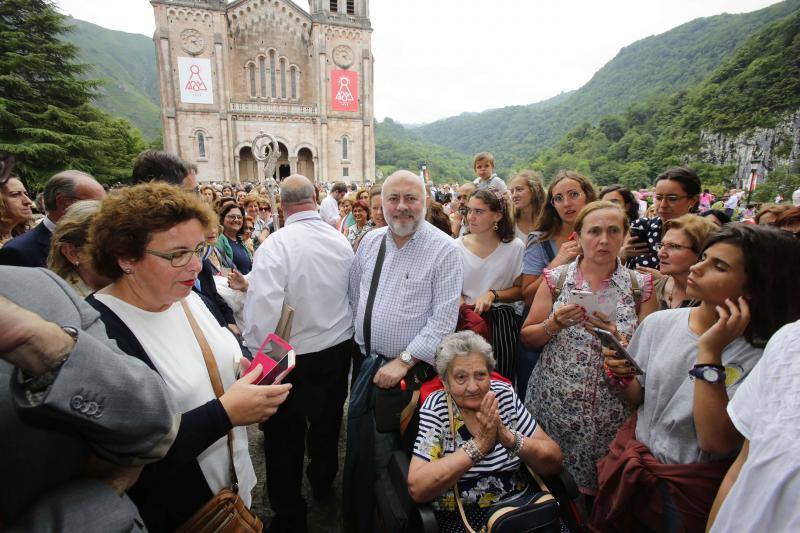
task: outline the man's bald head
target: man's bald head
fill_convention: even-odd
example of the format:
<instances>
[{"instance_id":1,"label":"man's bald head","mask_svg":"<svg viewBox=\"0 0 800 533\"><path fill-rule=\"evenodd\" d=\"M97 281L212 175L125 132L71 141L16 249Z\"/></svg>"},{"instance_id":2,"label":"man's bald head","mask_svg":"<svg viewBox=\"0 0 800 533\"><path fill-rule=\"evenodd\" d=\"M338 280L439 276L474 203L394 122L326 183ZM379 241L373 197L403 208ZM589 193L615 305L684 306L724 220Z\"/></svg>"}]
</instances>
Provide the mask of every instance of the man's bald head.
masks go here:
<instances>
[{"instance_id":1,"label":"man's bald head","mask_svg":"<svg viewBox=\"0 0 800 533\"><path fill-rule=\"evenodd\" d=\"M307 210L316 210L315 189L314 185L306 176L295 174L284 179L280 186L281 202L286 218L294 213Z\"/></svg>"},{"instance_id":2,"label":"man's bald head","mask_svg":"<svg viewBox=\"0 0 800 533\"><path fill-rule=\"evenodd\" d=\"M390 175L385 181L383 187L383 191L387 186L392 187L395 183L408 182L412 182L418 186L421 194L425 197L425 187L423 182L419 176L407 170L398 170Z\"/></svg>"}]
</instances>

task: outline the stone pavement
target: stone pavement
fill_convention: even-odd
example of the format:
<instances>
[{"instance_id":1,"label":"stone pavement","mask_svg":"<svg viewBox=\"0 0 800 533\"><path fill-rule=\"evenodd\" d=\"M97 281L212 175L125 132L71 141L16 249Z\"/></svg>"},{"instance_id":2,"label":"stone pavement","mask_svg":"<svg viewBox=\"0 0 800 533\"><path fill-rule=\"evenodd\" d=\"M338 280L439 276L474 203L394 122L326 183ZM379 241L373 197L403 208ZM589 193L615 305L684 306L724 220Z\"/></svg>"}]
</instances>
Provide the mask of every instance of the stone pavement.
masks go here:
<instances>
[{"instance_id":1,"label":"stone pavement","mask_svg":"<svg viewBox=\"0 0 800 533\"><path fill-rule=\"evenodd\" d=\"M307 479L303 475L303 492L308 508L308 533L343 533L341 510L342 482L342 471L344 460L346 437L345 433L346 423L347 403L344 408L345 412L340 438L339 451L339 472L334 482L331 496L324 502L318 502L314 500ZM258 425L248 426L248 436L250 453L258 482L252 493L252 510L262 516L271 516L271 511L264 481L266 477L263 449L263 433L258 429Z\"/></svg>"}]
</instances>

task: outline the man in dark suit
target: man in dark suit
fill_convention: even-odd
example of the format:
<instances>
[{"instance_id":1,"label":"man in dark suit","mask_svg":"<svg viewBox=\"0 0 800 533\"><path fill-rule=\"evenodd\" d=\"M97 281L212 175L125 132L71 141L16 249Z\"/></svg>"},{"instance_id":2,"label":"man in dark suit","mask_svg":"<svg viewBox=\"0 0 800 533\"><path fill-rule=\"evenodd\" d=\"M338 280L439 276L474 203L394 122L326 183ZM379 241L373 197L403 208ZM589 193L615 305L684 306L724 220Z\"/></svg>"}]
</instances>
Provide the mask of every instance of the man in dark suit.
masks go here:
<instances>
[{"instance_id":1,"label":"man in dark suit","mask_svg":"<svg viewBox=\"0 0 800 533\"><path fill-rule=\"evenodd\" d=\"M56 224L63 215L68 207L79 200L100 200L104 198L106 193L101 185L89 174L75 170L67 170L54 175L48 180L43 193L47 216L35 227L29 231L7 242L0 250L0 265L24 266L29 267L46 267L46 261L49 253L51 237Z\"/></svg>"},{"instance_id":2,"label":"man in dark suit","mask_svg":"<svg viewBox=\"0 0 800 533\"><path fill-rule=\"evenodd\" d=\"M0 266L0 426L4 432L0 442L0 529L10 532L51 531L136 531L144 529L137 508L124 493L137 479L141 465L162 459L175 438L180 421L161 377L136 358L125 355L108 338L98 313L79 298L61 278L46 269Z\"/></svg>"}]
</instances>

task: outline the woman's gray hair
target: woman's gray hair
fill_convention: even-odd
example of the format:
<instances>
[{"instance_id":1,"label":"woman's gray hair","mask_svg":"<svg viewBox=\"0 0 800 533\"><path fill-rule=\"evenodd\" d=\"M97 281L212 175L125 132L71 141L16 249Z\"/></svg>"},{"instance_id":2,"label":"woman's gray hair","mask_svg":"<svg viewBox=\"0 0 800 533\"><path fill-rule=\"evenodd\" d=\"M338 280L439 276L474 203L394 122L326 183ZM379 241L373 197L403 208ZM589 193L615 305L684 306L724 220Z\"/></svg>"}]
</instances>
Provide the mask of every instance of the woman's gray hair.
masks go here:
<instances>
[{"instance_id":1,"label":"woman's gray hair","mask_svg":"<svg viewBox=\"0 0 800 533\"><path fill-rule=\"evenodd\" d=\"M445 337L437 349L435 360L435 367L438 374L442 381L446 381L446 375L450 364L457 356L466 356L477 353L484 357L488 371L492 372L496 364L490 344L481 336L474 332L469 330L465 330L451 334Z\"/></svg>"}]
</instances>

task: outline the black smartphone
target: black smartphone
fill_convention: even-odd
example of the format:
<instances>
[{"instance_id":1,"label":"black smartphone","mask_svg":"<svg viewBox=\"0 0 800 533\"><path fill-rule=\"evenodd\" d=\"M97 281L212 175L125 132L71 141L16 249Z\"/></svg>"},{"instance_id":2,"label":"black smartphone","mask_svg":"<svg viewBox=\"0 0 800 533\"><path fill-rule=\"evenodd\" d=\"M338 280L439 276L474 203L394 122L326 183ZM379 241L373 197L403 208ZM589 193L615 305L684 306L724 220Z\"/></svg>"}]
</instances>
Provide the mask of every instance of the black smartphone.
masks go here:
<instances>
[{"instance_id":1,"label":"black smartphone","mask_svg":"<svg viewBox=\"0 0 800 533\"><path fill-rule=\"evenodd\" d=\"M600 339L602 345L607 348L614 350L619 358L624 359L628 362L633 370L633 374L640 375L644 375L645 373L623 346L619 342L610 331L599 328L592 328L597 337Z\"/></svg>"}]
</instances>

